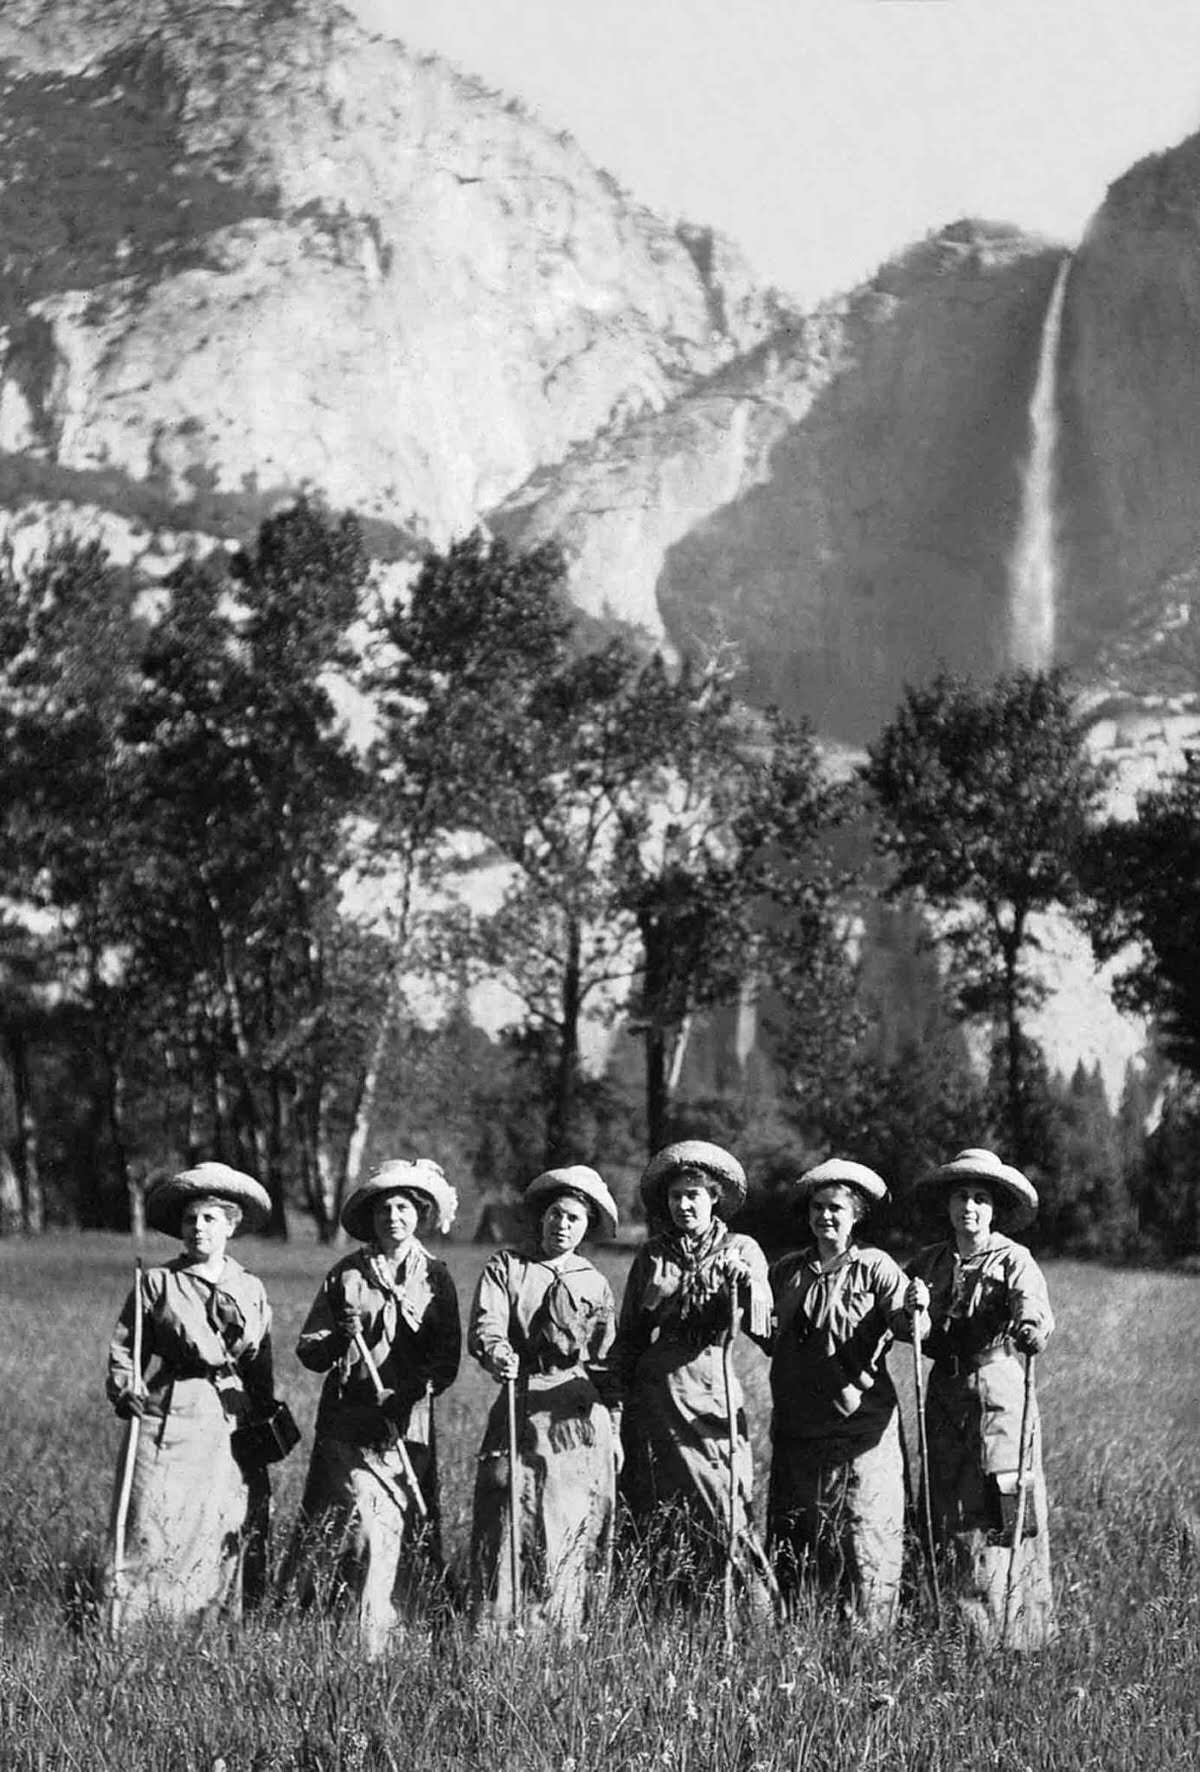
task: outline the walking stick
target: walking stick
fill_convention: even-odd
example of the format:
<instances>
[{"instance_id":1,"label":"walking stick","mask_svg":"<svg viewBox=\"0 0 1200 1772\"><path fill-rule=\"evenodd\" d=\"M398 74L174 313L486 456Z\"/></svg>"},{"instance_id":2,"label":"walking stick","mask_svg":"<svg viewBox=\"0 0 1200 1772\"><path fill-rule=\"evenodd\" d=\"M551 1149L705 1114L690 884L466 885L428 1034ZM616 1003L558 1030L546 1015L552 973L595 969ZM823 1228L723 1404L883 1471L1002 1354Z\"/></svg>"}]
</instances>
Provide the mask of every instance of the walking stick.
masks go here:
<instances>
[{"instance_id":1,"label":"walking stick","mask_svg":"<svg viewBox=\"0 0 1200 1772\"><path fill-rule=\"evenodd\" d=\"M141 1415L135 1411L128 1420L112 1529L112 1586L109 1611L109 1631L114 1638L119 1631L123 1594L126 1535L134 1472L140 1437ZM141 1397L143 1387L142 1368L143 1333L142 1308L142 1260L139 1256L135 1261L133 1300L131 1393L136 1397Z\"/></svg>"},{"instance_id":2,"label":"walking stick","mask_svg":"<svg viewBox=\"0 0 1200 1772\"><path fill-rule=\"evenodd\" d=\"M913 1354L917 1417L918 1451L920 1470L921 1517L934 1608L935 1625L941 1627L941 1600L933 1528L929 1473L929 1465L920 1323L920 1312L915 1310L911 1313Z\"/></svg>"},{"instance_id":3,"label":"walking stick","mask_svg":"<svg viewBox=\"0 0 1200 1772\"><path fill-rule=\"evenodd\" d=\"M1032 1479L1032 1438L1031 1401L1033 1393L1034 1356L1025 1355L1024 1387L1019 1442L1019 1457L1017 1502L1006 1582L1004 1620L1002 1639L1005 1646L1009 1645L1010 1624L1015 1587L1016 1565L1024 1531L1028 1492Z\"/></svg>"},{"instance_id":4,"label":"walking stick","mask_svg":"<svg viewBox=\"0 0 1200 1772\"><path fill-rule=\"evenodd\" d=\"M737 1283L731 1279L728 1286L729 1317L723 1344L722 1361L729 1462L726 1516L727 1534L723 1589L723 1612L727 1650L732 1648L733 1633L734 1561L737 1527L737 1423L733 1400L733 1348L738 1326Z\"/></svg>"},{"instance_id":5,"label":"walking stick","mask_svg":"<svg viewBox=\"0 0 1200 1772\"><path fill-rule=\"evenodd\" d=\"M507 1405L509 1514L508 1525L508 1547L512 1596L512 1623L514 1630L519 1628L521 1604L521 1579L518 1516L519 1483L518 1472L517 1397L517 1378L504 1379Z\"/></svg>"},{"instance_id":6,"label":"walking stick","mask_svg":"<svg viewBox=\"0 0 1200 1772\"><path fill-rule=\"evenodd\" d=\"M393 1438L393 1443L404 1480L419 1518L423 1521L428 1517L427 1504L418 1482L402 1435L396 1426ZM385 1389L372 1355L360 1330L353 1338L354 1349L367 1371L378 1403L382 1403L385 1396Z\"/></svg>"}]
</instances>

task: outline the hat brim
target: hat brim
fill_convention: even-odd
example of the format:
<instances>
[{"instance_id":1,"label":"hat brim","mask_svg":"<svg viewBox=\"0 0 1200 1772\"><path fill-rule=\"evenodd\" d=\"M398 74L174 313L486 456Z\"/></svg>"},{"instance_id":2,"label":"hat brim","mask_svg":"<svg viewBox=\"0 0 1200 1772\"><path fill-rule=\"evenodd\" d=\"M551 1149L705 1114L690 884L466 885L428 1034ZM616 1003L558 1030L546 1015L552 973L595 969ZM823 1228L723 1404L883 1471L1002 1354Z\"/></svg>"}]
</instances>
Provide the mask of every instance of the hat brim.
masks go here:
<instances>
[{"instance_id":1,"label":"hat brim","mask_svg":"<svg viewBox=\"0 0 1200 1772\"><path fill-rule=\"evenodd\" d=\"M671 1181L686 1172L698 1172L712 1186L716 1197L716 1210L722 1218L728 1219L745 1203L747 1188L745 1173L737 1159L720 1147L701 1140L685 1140L663 1149L652 1158L640 1180L639 1193L649 1216L668 1217L666 1194Z\"/></svg>"},{"instance_id":2,"label":"hat brim","mask_svg":"<svg viewBox=\"0 0 1200 1772\"><path fill-rule=\"evenodd\" d=\"M583 1199L595 1214L595 1223L589 1233L599 1240L610 1241L616 1237L618 1218L617 1207L607 1186L596 1172L581 1165L574 1165L542 1173L527 1185L522 1198L531 1213L543 1211L548 1201L559 1194L568 1193Z\"/></svg>"},{"instance_id":3,"label":"hat brim","mask_svg":"<svg viewBox=\"0 0 1200 1772\"><path fill-rule=\"evenodd\" d=\"M182 1219L186 1206L200 1200L213 1200L237 1206L242 1216L233 1234L258 1231L268 1222L272 1210L268 1192L255 1179L230 1169L223 1176L210 1173L182 1174L161 1182L151 1190L146 1200L146 1221L152 1227L178 1240L183 1234Z\"/></svg>"},{"instance_id":4,"label":"hat brim","mask_svg":"<svg viewBox=\"0 0 1200 1772\"><path fill-rule=\"evenodd\" d=\"M988 1189L993 1195L996 1216L1012 1229L1023 1229L1036 1220L1039 1203L1037 1192L1022 1173L1004 1164L997 1168L955 1160L919 1178L916 1184L917 1195L931 1210L957 1188L972 1183Z\"/></svg>"},{"instance_id":5,"label":"hat brim","mask_svg":"<svg viewBox=\"0 0 1200 1772\"><path fill-rule=\"evenodd\" d=\"M395 1193L411 1194L422 1200L420 1228L424 1231L434 1230L444 1234L449 1230L457 1211L457 1194L453 1187L430 1176L415 1175L411 1178L370 1178L354 1189L342 1206L339 1220L343 1228L356 1241L367 1243L374 1241L374 1212L381 1199Z\"/></svg>"},{"instance_id":6,"label":"hat brim","mask_svg":"<svg viewBox=\"0 0 1200 1772\"><path fill-rule=\"evenodd\" d=\"M869 1207L885 1204L890 1198L890 1192L882 1177L867 1166L848 1159L834 1158L818 1165L786 1185L790 1202L798 1209L806 1206L815 1193L824 1187L841 1186L854 1189Z\"/></svg>"}]
</instances>

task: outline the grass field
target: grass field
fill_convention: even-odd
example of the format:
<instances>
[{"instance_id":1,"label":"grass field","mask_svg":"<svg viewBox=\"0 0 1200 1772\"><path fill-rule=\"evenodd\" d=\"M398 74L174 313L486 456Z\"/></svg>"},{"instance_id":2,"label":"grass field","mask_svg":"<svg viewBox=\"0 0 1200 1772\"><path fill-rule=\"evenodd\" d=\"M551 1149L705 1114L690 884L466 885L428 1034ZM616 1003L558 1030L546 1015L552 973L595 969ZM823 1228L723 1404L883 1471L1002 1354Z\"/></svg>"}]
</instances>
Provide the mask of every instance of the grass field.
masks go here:
<instances>
[{"instance_id":1,"label":"grass field","mask_svg":"<svg viewBox=\"0 0 1200 1772\"><path fill-rule=\"evenodd\" d=\"M1057 1264L1047 1269L1060 1330L1039 1366L1061 1632L1056 1645L1036 1658L985 1657L913 1613L885 1648L865 1644L821 1606L779 1633L742 1625L730 1658L719 1619L685 1617L649 1626L620 1595L587 1644L564 1650L520 1640L486 1648L453 1621L434 1640L412 1637L386 1665L362 1666L349 1639L308 1618L259 1616L239 1632L113 1647L86 1612L86 1577L103 1540L119 1433L102 1397L105 1342L131 1275L131 1247L118 1238L76 1236L0 1244L0 1445L0 1766L4 1772L115 1767L158 1772L385 1772L482 1766L501 1772L587 1772L592 1769L918 1769L924 1772L1197 1768L1200 1756L1200 1278ZM306 1446L279 1469L277 1544L295 1514L318 1383L291 1356L295 1335L329 1254L315 1245L248 1244L238 1254L266 1281L275 1309L279 1383L306 1431ZM461 1554L468 1530L474 1455L492 1388L470 1365L438 1410L447 1549ZM767 1427L765 1363L750 1349L743 1362L763 1491ZM484 1252L457 1246L449 1253L465 1311ZM600 1258L620 1293L624 1258ZM149 1260L174 1252L152 1238Z\"/></svg>"}]
</instances>

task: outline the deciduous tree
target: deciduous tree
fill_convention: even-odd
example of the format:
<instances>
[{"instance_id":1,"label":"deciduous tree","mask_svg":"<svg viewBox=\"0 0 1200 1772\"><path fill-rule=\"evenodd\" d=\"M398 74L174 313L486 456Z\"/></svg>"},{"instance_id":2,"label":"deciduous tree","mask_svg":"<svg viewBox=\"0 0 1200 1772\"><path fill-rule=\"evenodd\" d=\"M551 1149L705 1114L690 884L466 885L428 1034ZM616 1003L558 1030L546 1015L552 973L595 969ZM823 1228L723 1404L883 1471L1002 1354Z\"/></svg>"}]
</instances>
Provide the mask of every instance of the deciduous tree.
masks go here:
<instances>
[{"instance_id":1,"label":"deciduous tree","mask_svg":"<svg viewBox=\"0 0 1200 1772\"><path fill-rule=\"evenodd\" d=\"M928 688L909 689L899 709L871 751L863 773L883 815L879 843L895 864L893 891L916 891L940 916L938 932L962 1014L996 1018L1003 1032L1007 1081L1007 1151L1020 1163L1027 1154L1021 1095L1022 1016L1045 994L1032 963L1038 945L1031 919L1054 906L1072 907L1079 899L1078 865L1081 847L1099 804L1106 771L1088 755L1083 723L1064 674L1055 671L1010 673L985 686L942 674Z\"/></svg>"}]
</instances>

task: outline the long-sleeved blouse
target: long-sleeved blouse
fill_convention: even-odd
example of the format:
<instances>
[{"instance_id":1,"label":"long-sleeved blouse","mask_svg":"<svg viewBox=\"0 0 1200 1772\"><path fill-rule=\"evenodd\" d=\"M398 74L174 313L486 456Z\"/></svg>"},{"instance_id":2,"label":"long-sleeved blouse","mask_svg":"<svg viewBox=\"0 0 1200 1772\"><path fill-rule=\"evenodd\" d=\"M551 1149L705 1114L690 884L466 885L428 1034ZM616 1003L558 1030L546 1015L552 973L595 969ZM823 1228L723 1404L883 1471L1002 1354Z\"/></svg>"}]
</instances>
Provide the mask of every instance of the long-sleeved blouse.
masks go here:
<instances>
[{"instance_id":1,"label":"long-sleeved blouse","mask_svg":"<svg viewBox=\"0 0 1200 1772\"><path fill-rule=\"evenodd\" d=\"M532 1252L505 1250L490 1258L481 1275L472 1309L468 1352L495 1376L497 1362L515 1351L525 1379L582 1366L604 1403L616 1403L618 1394L611 1356L615 1333L615 1306L609 1284L589 1260L576 1254L554 1260Z\"/></svg>"},{"instance_id":2,"label":"long-sleeved blouse","mask_svg":"<svg viewBox=\"0 0 1200 1772\"><path fill-rule=\"evenodd\" d=\"M363 1322L363 1336L384 1386L409 1406L393 1419L407 1441L427 1445L430 1434L430 1394L437 1396L456 1379L461 1357L461 1330L456 1291L447 1266L414 1241L393 1276L378 1250L366 1245L336 1263L322 1283L298 1338L297 1356L309 1370L326 1373L316 1420L316 1436L360 1444L378 1435L381 1420L372 1383L355 1350L347 1345L338 1321L348 1309L359 1312Z\"/></svg>"},{"instance_id":3,"label":"long-sleeved blouse","mask_svg":"<svg viewBox=\"0 0 1200 1772\"><path fill-rule=\"evenodd\" d=\"M852 1244L839 1258L823 1266L813 1249L786 1255L770 1271L777 1320L770 1377L774 1402L773 1438L777 1441L819 1439L833 1434L843 1440L877 1441L896 1407L896 1395L883 1357L903 1314L906 1277L893 1259L881 1250Z\"/></svg>"},{"instance_id":4,"label":"long-sleeved blouse","mask_svg":"<svg viewBox=\"0 0 1200 1772\"><path fill-rule=\"evenodd\" d=\"M227 1255L219 1279L208 1279L181 1257L164 1266L147 1269L141 1277L142 1378L146 1392L146 1415L160 1419L170 1411L175 1387L182 1380L203 1379L215 1387L225 1401L231 1418L242 1412L238 1400L247 1393L257 1402L272 1396L271 1314L262 1282ZM114 1404L132 1388L135 1293L128 1294L110 1343L106 1392Z\"/></svg>"}]
</instances>

